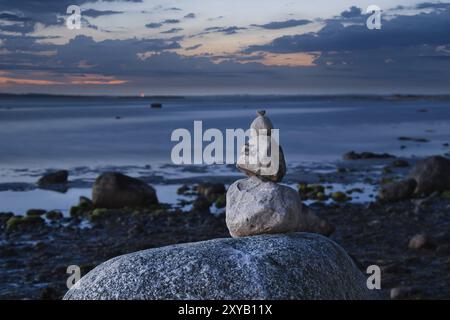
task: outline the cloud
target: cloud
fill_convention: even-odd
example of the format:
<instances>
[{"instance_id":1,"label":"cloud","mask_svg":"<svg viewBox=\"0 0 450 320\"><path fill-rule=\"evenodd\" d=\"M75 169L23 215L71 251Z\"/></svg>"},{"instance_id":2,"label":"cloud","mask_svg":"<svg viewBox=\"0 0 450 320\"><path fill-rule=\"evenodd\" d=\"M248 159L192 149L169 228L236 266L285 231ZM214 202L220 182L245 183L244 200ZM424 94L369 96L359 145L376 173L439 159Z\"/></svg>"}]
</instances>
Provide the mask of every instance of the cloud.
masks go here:
<instances>
[{"instance_id":1,"label":"cloud","mask_svg":"<svg viewBox=\"0 0 450 320\"><path fill-rule=\"evenodd\" d=\"M362 16L362 11L359 7L353 6L348 10L341 13L341 17L346 18L351 18L349 19Z\"/></svg>"},{"instance_id":2,"label":"cloud","mask_svg":"<svg viewBox=\"0 0 450 320\"><path fill-rule=\"evenodd\" d=\"M15 22L25 22L32 21L32 19L28 17L21 16L14 14L5 12L1 12L3 13L0 13L0 20L3 20Z\"/></svg>"},{"instance_id":3,"label":"cloud","mask_svg":"<svg viewBox=\"0 0 450 320\"><path fill-rule=\"evenodd\" d=\"M202 41L182 45L183 38L192 37L182 32L183 23L189 14L179 14L179 19L165 19L168 14L163 7L159 11L161 19L147 24L147 28L160 29L166 36L160 35L160 39L144 39L129 28L129 39L117 39L117 34L108 35L111 39L96 41L91 37L79 35L64 44L51 43L48 36L39 37L28 35L37 21L45 24L58 23L56 13L66 15L60 10L66 0L60 0L58 10L14 11L4 9L8 4L0 3L0 20L4 21L0 28L22 29L22 35L6 33L1 35L0 83L9 88L16 86L39 86L53 90L47 84L70 84L81 93L88 93L84 89L89 86L114 87L110 93L117 94L123 88L130 88L131 92L136 92L136 88L179 92L193 88L207 92L211 89L223 90L231 88L236 92L258 90L265 92L289 90L293 92L317 88L328 90L362 90L366 89L385 91L406 90L418 92L438 90L449 91L450 77L450 7L440 3L425 3L404 8L408 11L404 16L399 8L387 15L383 15L382 30L368 30L365 26L366 15L352 7L327 20L313 19L324 25L319 31L300 34L282 29L303 25L298 20L276 21L258 25L261 30L251 30L258 36L258 45L253 45L256 38L235 36L240 48L247 44L245 51L229 51L225 45L217 50ZM232 35L248 29L244 26L219 26L223 23L208 23L206 16L202 22L213 27L203 29L204 33L220 33L215 39L220 39L221 34ZM102 15L122 13L100 5L85 18L94 18ZM282 30L278 34L285 34L272 40L266 30ZM213 52L194 54L202 45ZM300 63L303 59L314 62L308 65ZM179 49L191 52L184 57ZM259 44L263 36L267 36L267 42ZM54 6L50 0L43 0L50 7ZM77 1L86 5L95 1Z\"/></svg>"},{"instance_id":4,"label":"cloud","mask_svg":"<svg viewBox=\"0 0 450 320\"><path fill-rule=\"evenodd\" d=\"M209 18L208 21L214 21L221 20L225 18L224 16L219 16L217 17Z\"/></svg>"},{"instance_id":5,"label":"cloud","mask_svg":"<svg viewBox=\"0 0 450 320\"><path fill-rule=\"evenodd\" d=\"M243 27L232 26L230 27L219 27L215 26L217 27L210 27L205 29L205 32L208 33L223 33L226 35L232 35L238 33L238 31L243 30L247 30L247 28Z\"/></svg>"},{"instance_id":6,"label":"cloud","mask_svg":"<svg viewBox=\"0 0 450 320\"><path fill-rule=\"evenodd\" d=\"M166 31L160 32L163 34L170 34L177 33L181 31L183 31L183 29L181 28L173 28L171 29Z\"/></svg>"},{"instance_id":7,"label":"cloud","mask_svg":"<svg viewBox=\"0 0 450 320\"><path fill-rule=\"evenodd\" d=\"M186 19L192 19L196 18L196 15L194 13L191 13L187 14L183 17Z\"/></svg>"},{"instance_id":8,"label":"cloud","mask_svg":"<svg viewBox=\"0 0 450 320\"><path fill-rule=\"evenodd\" d=\"M450 3L440 3L442 2L434 3L427 2L425 3L421 3L416 5L416 8L419 9L446 9L450 8Z\"/></svg>"},{"instance_id":9,"label":"cloud","mask_svg":"<svg viewBox=\"0 0 450 320\"><path fill-rule=\"evenodd\" d=\"M193 46L187 47L186 46L185 50L190 51L197 49L203 46L201 45L203 44L198 44Z\"/></svg>"},{"instance_id":10,"label":"cloud","mask_svg":"<svg viewBox=\"0 0 450 320\"><path fill-rule=\"evenodd\" d=\"M153 29L157 29L167 24L176 24L180 23L180 20L176 19L167 19L163 21L158 23L150 23L145 25L147 29L148 28ZM172 33L170 32L163 32L166 33ZM173 28L172 30L176 29L177 28ZM180 31L182 30L177 30Z\"/></svg>"},{"instance_id":11,"label":"cloud","mask_svg":"<svg viewBox=\"0 0 450 320\"><path fill-rule=\"evenodd\" d=\"M111 3L114 2L121 2L142 3L142 0L79 0L75 1L71 0L38 0L40 1L32 0L22 0L18 1L0 1L0 11L17 11L37 14L40 13L47 13L45 14L54 13L65 14L66 8L71 5L75 4L80 6L87 3L98 2L102 1Z\"/></svg>"},{"instance_id":12,"label":"cloud","mask_svg":"<svg viewBox=\"0 0 450 320\"><path fill-rule=\"evenodd\" d=\"M162 22L164 24L176 24L180 23L180 20L176 19L167 19Z\"/></svg>"},{"instance_id":13,"label":"cloud","mask_svg":"<svg viewBox=\"0 0 450 320\"><path fill-rule=\"evenodd\" d=\"M419 46L424 44L433 45L444 45L450 43L450 8L447 10L433 11L428 13L420 13L416 15L398 15L389 20L382 20L382 30L370 30L363 24L354 24L346 26L340 20L332 20L326 21L325 25L321 30L316 33L309 33L305 34L284 36L277 38L265 45L258 45L250 46L245 52L265 51L275 53L313 52L318 51L322 52L352 50L361 50L378 49L386 47L396 47Z\"/></svg>"},{"instance_id":14,"label":"cloud","mask_svg":"<svg viewBox=\"0 0 450 320\"><path fill-rule=\"evenodd\" d=\"M252 24L252 26L261 27L259 28L275 30L300 26L306 25L312 22L313 21L307 20L296 20L292 19L290 20L278 22L272 22L265 24L262 25Z\"/></svg>"},{"instance_id":15,"label":"cloud","mask_svg":"<svg viewBox=\"0 0 450 320\"><path fill-rule=\"evenodd\" d=\"M155 29L162 27L163 24L161 23L150 23L145 25L146 28Z\"/></svg>"},{"instance_id":16,"label":"cloud","mask_svg":"<svg viewBox=\"0 0 450 320\"><path fill-rule=\"evenodd\" d=\"M89 10L84 10L81 12L82 16L85 16L95 18L100 16L111 15L120 14L124 12L122 11L104 10L103 11L99 10L91 9L87 9Z\"/></svg>"},{"instance_id":17,"label":"cloud","mask_svg":"<svg viewBox=\"0 0 450 320\"><path fill-rule=\"evenodd\" d=\"M5 32L9 32L25 34L34 31L35 22L32 18L22 15L15 14L7 12L0 12L0 19L0 31Z\"/></svg>"}]
</instances>

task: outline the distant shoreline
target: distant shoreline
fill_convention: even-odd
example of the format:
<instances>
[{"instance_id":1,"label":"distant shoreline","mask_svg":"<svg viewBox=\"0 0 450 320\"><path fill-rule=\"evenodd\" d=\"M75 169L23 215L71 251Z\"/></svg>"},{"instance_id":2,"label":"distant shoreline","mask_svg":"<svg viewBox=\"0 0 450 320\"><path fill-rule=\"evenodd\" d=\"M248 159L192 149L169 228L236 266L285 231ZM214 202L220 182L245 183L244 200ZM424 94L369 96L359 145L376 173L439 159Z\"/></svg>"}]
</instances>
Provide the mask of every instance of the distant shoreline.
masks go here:
<instances>
[{"instance_id":1,"label":"distant shoreline","mask_svg":"<svg viewBox=\"0 0 450 320\"><path fill-rule=\"evenodd\" d=\"M264 98L270 100L325 100L329 99L338 100L357 100L410 101L419 100L450 101L450 94L446 95L438 94L435 95L431 94L427 95L415 94L379 94L341 94L287 95L282 94L278 95L274 94L263 95L257 94L240 94L218 95L150 95L146 96L116 95L85 95L59 94L29 93L19 94L13 93L0 93L0 99L84 99L112 99L135 100L166 100L207 99L247 99L251 100Z\"/></svg>"}]
</instances>

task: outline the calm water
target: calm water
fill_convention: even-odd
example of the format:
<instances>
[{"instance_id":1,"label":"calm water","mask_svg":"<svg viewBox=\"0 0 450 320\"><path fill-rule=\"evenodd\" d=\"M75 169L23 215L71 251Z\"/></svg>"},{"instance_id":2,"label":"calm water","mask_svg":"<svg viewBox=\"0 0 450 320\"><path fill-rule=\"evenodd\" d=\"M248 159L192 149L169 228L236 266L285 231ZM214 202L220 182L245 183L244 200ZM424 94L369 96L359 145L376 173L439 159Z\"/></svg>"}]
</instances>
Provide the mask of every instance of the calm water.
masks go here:
<instances>
[{"instance_id":1,"label":"calm water","mask_svg":"<svg viewBox=\"0 0 450 320\"><path fill-rule=\"evenodd\" d=\"M193 120L202 120L204 129L217 128L224 130L228 128L248 128L255 115L256 109L266 109L275 126L280 129L280 139L285 151L288 161L308 160L331 161L340 158L342 154L350 150L390 152L406 156L428 154L442 149L442 143L450 141L450 102L419 101L405 102L353 100L345 101L329 99L324 101L310 100L298 100L230 99L226 101L210 99L192 99L167 101L162 109L150 109L148 101L136 100L108 99L79 100L73 99L18 99L0 100L0 166L22 168L64 167L104 165L137 165L170 162L170 152L175 143L170 141L172 131L177 128L193 129ZM397 141L398 136L416 136L429 138L431 143L421 144ZM400 150L400 145L406 145L408 149ZM417 112L425 108L429 112Z\"/></svg>"},{"instance_id":2,"label":"calm water","mask_svg":"<svg viewBox=\"0 0 450 320\"><path fill-rule=\"evenodd\" d=\"M0 98L0 184L15 182L35 182L45 169L58 168L71 169L71 179L92 180L100 171L109 166L122 168L125 173L127 166L149 166L154 172L168 178L174 174L187 178L198 174L189 170L161 166L170 163L170 152L175 143L170 140L172 130L184 127L192 132L194 120L203 120L203 129L216 128L222 130L240 128L247 129L254 118L256 109L265 109L275 126L280 129L280 138L288 164L303 162L329 163L341 159L343 153L351 150L360 151L388 152L398 156L410 157L445 153L448 149L442 144L450 142L450 102L440 101L394 101L361 99L259 98L191 98L163 101L163 109L150 109L150 100L135 99L11 98ZM0 194L0 211L37 207L65 209L69 203L74 204L80 194L89 195L89 189L71 189L66 195L47 191L14 192L3 188ZM430 139L428 143L398 141L400 135ZM226 166L210 168L208 174L228 175ZM169 195L172 191L160 189L161 196L173 200L176 195ZM140 172L134 172L133 176L142 176Z\"/></svg>"}]
</instances>

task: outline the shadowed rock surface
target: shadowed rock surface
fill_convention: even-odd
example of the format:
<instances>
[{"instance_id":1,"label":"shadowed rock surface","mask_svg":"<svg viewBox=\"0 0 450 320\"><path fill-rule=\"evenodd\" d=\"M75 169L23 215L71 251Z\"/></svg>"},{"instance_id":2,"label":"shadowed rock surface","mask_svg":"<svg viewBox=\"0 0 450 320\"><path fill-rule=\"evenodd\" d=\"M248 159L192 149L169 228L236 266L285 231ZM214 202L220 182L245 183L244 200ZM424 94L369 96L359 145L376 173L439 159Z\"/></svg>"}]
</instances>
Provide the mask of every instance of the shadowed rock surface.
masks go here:
<instances>
[{"instance_id":1,"label":"shadowed rock surface","mask_svg":"<svg viewBox=\"0 0 450 320\"><path fill-rule=\"evenodd\" d=\"M407 179L400 181L391 183L384 186L380 189L379 195L379 199L383 201L397 201L415 196L428 196L435 192L442 192L450 189L450 159L440 156L432 156L419 161L412 169Z\"/></svg>"},{"instance_id":2,"label":"shadowed rock surface","mask_svg":"<svg viewBox=\"0 0 450 320\"><path fill-rule=\"evenodd\" d=\"M358 160L377 159L383 159L396 158L393 155L386 153L379 154L371 152L366 152L356 153L355 151L351 151L343 155L343 159L346 160Z\"/></svg>"},{"instance_id":3,"label":"shadowed rock surface","mask_svg":"<svg viewBox=\"0 0 450 320\"><path fill-rule=\"evenodd\" d=\"M56 184L64 184L68 182L68 176L69 174L67 170L61 170L59 171L58 171L46 174L40 178L37 182L38 186L50 186Z\"/></svg>"},{"instance_id":4,"label":"shadowed rock surface","mask_svg":"<svg viewBox=\"0 0 450 320\"><path fill-rule=\"evenodd\" d=\"M450 189L450 159L440 156L433 156L422 160L417 163L412 170L409 177L417 181L417 186L415 190L415 194L420 195L428 195L436 191L444 191Z\"/></svg>"},{"instance_id":5,"label":"shadowed rock surface","mask_svg":"<svg viewBox=\"0 0 450 320\"><path fill-rule=\"evenodd\" d=\"M368 299L374 297L366 286L366 279L343 249L333 241L318 235L302 233L279 235L266 235L236 239L218 239L202 242L183 244L142 251L117 257L98 266L79 281L67 292L64 298L69 300L84 299L242 299Z\"/></svg>"},{"instance_id":6,"label":"shadowed rock surface","mask_svg":"<svg viewBox=\"0 0 450 320\"><path fill-rule=\"evenodd\" d=\"M381 188L379 194L379 199L386 202L397 201L405 199L411 197L415 190L418 183L413 179L407 179L397 182L389 183Z\"/></svg>"},{"instance_id":7,"label":"shadowed rock surface","mask_svg":"<svg viewBox=\"0 0 450 320\"><path fill-rule=\"evenodd\" d=\"M136 206L137 207L144 207L158 204L158 200L154 188L142 181L119 173L111 172L107 172L99 176L95 181L92 192L92 200L95 207L100 208L106 208L110 209Z\"/></svg>"}]
</instances>

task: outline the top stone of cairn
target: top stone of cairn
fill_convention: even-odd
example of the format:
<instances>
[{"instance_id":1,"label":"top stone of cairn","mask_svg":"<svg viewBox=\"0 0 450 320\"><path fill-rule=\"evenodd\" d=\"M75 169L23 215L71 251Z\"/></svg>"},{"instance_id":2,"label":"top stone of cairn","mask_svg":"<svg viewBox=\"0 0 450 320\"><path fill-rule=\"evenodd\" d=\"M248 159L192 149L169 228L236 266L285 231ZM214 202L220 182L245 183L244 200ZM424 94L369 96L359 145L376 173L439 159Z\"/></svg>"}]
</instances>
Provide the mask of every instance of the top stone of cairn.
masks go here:
<instances>
[{"instance_id":1,"label":"top stone of cairn","mask_svg":"<svg viewBox=\"0 0 450 320\"><path fill-rule=\"evenodd\" d=\"M253 129L258 136L260 132L260 130L264 129L267 130L267 135L271 135L271 130L274 129L273 125L271 121L268 117L265 116L266 112L265 110L260 110L258 111L257 112L257 117L252 123L250 127L252 129Z\"/></svg>"},{"instance_id":2,"label":"top stone of cairn","mask_svg":"<svg viewBox=\"0 0 450 320\"><path fill-rule=\"evenodd\" d=\"M274 127L270 119L266 115L265 110L261 110L257 112L257 116L250 126L251 129L249 142L244 145L241 151L237 164L237 168L248 176L256 176L264 180L275 182L280 182L286 174L286 165L283 152L278 140L278 135L273 136L272 131Z\"/></svg>"}]
</instances>

